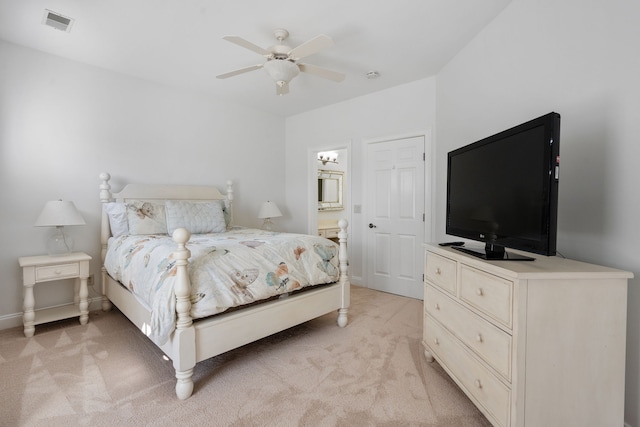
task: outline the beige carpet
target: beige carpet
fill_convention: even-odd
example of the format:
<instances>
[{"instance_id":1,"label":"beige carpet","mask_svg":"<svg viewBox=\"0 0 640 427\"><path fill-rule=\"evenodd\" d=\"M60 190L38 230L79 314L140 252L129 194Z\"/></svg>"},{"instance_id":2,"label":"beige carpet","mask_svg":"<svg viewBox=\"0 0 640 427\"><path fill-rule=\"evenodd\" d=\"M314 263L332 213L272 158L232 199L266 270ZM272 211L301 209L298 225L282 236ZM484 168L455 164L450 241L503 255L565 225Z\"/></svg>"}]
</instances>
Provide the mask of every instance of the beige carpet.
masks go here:
<instances>
[{"instance_id":1,"label":"beige carpet","mask_svg":"<svg viewBox=\"0 0 640 427\"><path fill-rule=\"evenodd\" d=\"M349 326L341 330L335 325L336 315L330 314L196 365L194 395L186 401L178 401L174 393L175 380L171 362L163 359L163 354L116 310L107 313L93 312L87 325L82 326L74 319L37 326L34 338L25 338L21 328L0 331L0 425L5 426L179 426L491 426L437 364L425 362L420 342L422 330L422 302L353 286Z\"/></svg>"}]
</instances>

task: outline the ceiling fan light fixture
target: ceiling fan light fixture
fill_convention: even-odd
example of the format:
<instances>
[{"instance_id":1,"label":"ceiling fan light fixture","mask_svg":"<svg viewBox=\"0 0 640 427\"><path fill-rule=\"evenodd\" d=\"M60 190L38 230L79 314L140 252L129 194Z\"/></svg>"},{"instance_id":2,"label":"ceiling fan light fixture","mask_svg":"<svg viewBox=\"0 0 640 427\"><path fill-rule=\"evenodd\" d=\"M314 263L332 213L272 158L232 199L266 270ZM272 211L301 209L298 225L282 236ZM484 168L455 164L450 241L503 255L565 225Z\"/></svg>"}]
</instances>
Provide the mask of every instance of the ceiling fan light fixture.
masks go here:
<instances>
[{"instance_id":1,"label":"ceiling fan light fixture","mask_svg":"<svg viewBox=\"0 0 640 427\"><path fill-rule=\"evenodd\" d=\"M223 39L261 55L267 60L263 63L242 68L215 76L216 78L224 79L258 69L263 67L276 84L276 94L281 96L289 93L289 82L301 72L314 75L337 82L343 81L346 75L310 64L298 63L297 61L320 51L333 45L333 40L329 37L322 34L303 43L292 49L288 46L284 45L283 41L288 37L288 31L281 29L275 29L274 34L279 44L270 47L265 49L238 36L224 36Z\"/></svg>"},{"instance_id":2,"label":"ceiling fan light fixture","mask_svg":"<svg viewBox=\"0 0 640 427\"><path fill-rule=\"evenodd\" d=\"M284 60L274 59L266 62L263 67L274 81L280 86L282 87L299 74L299 69L297 65L289 60Z\"/></svg>"}]
</instances>

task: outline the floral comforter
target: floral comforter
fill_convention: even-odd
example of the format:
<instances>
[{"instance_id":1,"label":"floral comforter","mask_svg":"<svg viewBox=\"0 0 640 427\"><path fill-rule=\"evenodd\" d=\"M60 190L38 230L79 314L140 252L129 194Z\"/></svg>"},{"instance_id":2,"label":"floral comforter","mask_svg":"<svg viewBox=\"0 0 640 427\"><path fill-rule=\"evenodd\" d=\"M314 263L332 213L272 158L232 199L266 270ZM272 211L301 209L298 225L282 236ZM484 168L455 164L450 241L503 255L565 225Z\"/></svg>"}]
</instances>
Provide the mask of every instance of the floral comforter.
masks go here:
<instances>
[{"instance_id":1,"label":"floral comforter","mask_svg":"<svg viewBox=\"0 0 640 427\"><path fill-rule=\"evenodd\" d=\"M338 246L332 241L315 236L289 233L277 233L254 229L238 229L222 233L193 235L186 246L191 252L188 268L192 288L191 303L191 314L193 318L200 318L222 312L230 308L250 303L309 286L334 282L339 279ZM129 235L110 239L104 266L110 276L124 284L152 313L149 335L158 345L164 344L174 329L176 319L174 289L176 267L172 255L178 245L167 235Z\"/></svg>"}]
</instances>

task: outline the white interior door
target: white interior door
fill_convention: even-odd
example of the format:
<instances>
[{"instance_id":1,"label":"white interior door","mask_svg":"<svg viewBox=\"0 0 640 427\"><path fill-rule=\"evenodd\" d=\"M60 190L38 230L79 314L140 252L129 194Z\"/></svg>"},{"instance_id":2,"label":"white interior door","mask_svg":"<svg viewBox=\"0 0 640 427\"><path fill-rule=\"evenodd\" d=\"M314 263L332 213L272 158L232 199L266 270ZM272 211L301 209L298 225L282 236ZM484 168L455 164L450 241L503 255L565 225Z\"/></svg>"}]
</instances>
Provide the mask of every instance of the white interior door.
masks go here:
<instances>
[{"instance_id":1,"label":"white interior door","mask_svg":"<svg viewBox=\"0 0 640 427\"><path fill-rule=\"evenodd\" d=\"M419 299L423 299L423 247L425 224L425 141L424 136L408 138L372 143L367 146L367 180L366 184L367 198L366 210L367 220L367 283L370 288Z\"/></svg>"}]
</instances>

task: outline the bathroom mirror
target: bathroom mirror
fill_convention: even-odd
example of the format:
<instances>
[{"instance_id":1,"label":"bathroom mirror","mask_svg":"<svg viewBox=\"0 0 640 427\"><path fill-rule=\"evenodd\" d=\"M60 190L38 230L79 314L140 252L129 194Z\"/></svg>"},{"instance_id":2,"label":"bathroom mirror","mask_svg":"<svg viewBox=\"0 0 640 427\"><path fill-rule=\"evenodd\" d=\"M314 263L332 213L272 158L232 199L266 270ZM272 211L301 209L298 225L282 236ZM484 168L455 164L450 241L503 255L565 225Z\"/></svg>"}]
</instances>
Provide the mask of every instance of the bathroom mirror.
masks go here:
<instances>
[{"instance_id":1,"label":"bathroom mirror","mask_svg":"<svg viewBox=\"0 0 640 427\"><path fill-rule=\"evenodd\" d=\"M344 209L343 204L343 178L344 172L338 171L318 170L318 211L339 210Z\"/></svg>"}]
</instances>

